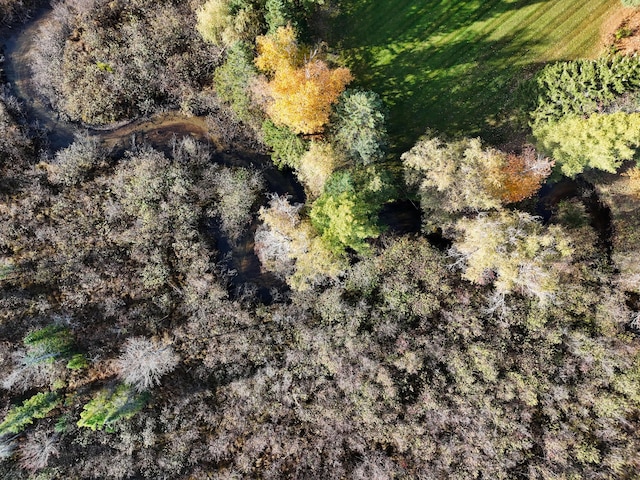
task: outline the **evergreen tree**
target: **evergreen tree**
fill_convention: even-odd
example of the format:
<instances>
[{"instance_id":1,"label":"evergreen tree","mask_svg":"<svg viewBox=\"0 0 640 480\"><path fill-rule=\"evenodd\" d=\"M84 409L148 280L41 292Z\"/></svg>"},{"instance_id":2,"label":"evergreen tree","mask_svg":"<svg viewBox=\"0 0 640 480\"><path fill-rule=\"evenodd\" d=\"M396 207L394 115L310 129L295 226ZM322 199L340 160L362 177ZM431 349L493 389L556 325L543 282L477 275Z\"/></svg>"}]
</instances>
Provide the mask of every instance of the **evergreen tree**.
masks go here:
<instances>
[{"instance_id":1,"label":"evergreen tree","mask_svg":"<svg viewBox=\"0 0 640 480\"><path fill-rule=\"evenodd\" d=\"M0 425L0 436L11 433L19 433L35 419L43 418L61 402L56 394L52 392L43 393L41 392L24 401L21 406L15 406L10 410L5 418Z\"/></svg>"},{"instance_id":2,"label":"evergreen tree","mask_svg":"<svg viewBox=\"0 0 640 480\"><path fill-rule=\"evenodd\" d=\"M539 148L552 157L559 163L563 174L573 177L587 169L593 168L613 173L617 170L624 161L633 159L640 144L640 113L630 114L620 112L612 114L595 114L586 119L578 116L571 116L552 123L538 124L533 131Z\"/></svg>"},{"instance_id":3,"label":"evergreen tree","mask_svg":"<svg viewBox=\"0 0 640 480\"><path fill-rule=\"evenodd\" d=\"M230 104L231 108L240 119L244 121L249 121L258 115L252 108L252 104L249 89L253 78L257 76L257 70L253 64L251 54L243 42L237 42L228 49L225 63L216 69L214 75L214 82L217 95L224 101Z\"/></svg>"},{"instance_id":4,"label":"evergreen tree","mask_svg":"<svg viewBox=\"0 0 640 480\"><path fill-rule=\"evenodd\" d=\"M549 121L556 121L567 115L588 115L600 111L626 92L632 92L640 89L640 56L631 56L614 55L602 57L596 60L578 60L551 64L542 69L534 79L533 90L528 95L535 103L532 107L531 119L533 124Z\"/></svg>"},{"instance_id":5,"label":"evergreen tree","mask_svg":"<svg viewBox=\"0 0 640 480\"><path fill-rule=\"evenodd\" d=\"M85 405L78 422L78 426L90 428L92 430L101 430L105 428L109 431L113 431L113 424L118 421L124 419L129 419L142 409L146 403L148 395L141 393L136 393L129 387L125 385L120 385L113 392L106 389L100 391L90 402Z\"/></svg>"},{"instance_id":6,"label":"evergreen tree","mask_svg":"<svg viewBox=\"0 0 640 480\"><path fill-rule=\"evenodd\" d=\"M57 359L70 356L73 352L74 340L70 331L63 327L55 325L51 325L30 333L24 339L24 343L27 348L27 355L25 359L25 363L32 364L36 364L41 362L52 363Z\"/></svg>"},{"instance_id":7,"label":"evergreen tree","mask_svg":"<svg viewBox=\"0 0 640 480\"><path fill-rule=\"evenodd\" d=\"M335 142L357 162L365 165L383 159L388 142L386 131L384 110L381 98L376 93L369 91L346 90L342 95L334 113L333 129Z\"/></svg>"},{"instance_id":8,"label":"evergreen tree","mask_svg":"<svg viewBox=\"0 0 640 480\"><path fill-rule=\"evenodd\" d=\"M265 120L262 126L263 139L265 144L272 149L271 157L275 165L280 168L287 167L294 169L298 168L300 164L300 160L306 149L306 143L286 126L278 126L270 120Z\"/></svg>"}]
</instances>

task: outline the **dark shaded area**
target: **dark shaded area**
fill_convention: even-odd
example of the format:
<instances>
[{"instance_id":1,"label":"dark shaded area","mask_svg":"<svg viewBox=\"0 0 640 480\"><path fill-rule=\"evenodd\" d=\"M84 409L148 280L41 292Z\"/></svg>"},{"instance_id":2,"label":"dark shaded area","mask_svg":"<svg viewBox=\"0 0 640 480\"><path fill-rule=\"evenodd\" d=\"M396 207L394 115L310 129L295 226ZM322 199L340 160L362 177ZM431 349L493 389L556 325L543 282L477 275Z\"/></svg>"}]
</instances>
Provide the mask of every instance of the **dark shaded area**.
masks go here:
<instances>
[{"instance_id":1,"label":"dark shaded area","mask_svg":"<svg viewBox=\"0 0 640 480\"><path fill-rule=\"evenodd\" d=\"M422 217L423 213L419 206L409 199L405 199L392 202L384 205L379 214L379 221L383 228L387 228L386 232L395 235L417 234L421 232L422 224ZM452 240L444 237L442 229L439 227L435 230L424 235L432 246L441 251L447 251L452 245Z\"/></svg>"},{"instance_id":2,"label":"dark shaded area","mask_svg":"<svg viewBox=\"0 0 640 480\"><path fill-rule=\"evenodd\" d=\"M633 311L637 318L640 318L640 294L636 292L626 291L625 294L626 301L626 305L629 309ZM625 330L634 334L640 336L640 323L634 319L625 325Z\"/></svg>"},{"instance_id":3,"label":"dark shaded area","mask_svg":"<svg viewBox=\"0 0 640 480\"><path fill-rule=\"evenodd\" d=\"M203 228L208 239L212 242L212 246L219 252L219 261L230 278L231 295L235 298L255 298L266 305L278 300L280 294L289 290L285 282L274 274L262 270L261 264L254 250L254 242L255 234L260 222L257 213L258 208L266 203L268 195L273 193L290 197L291 203L305 203L305 197L303 188L299 183L290 169L280 170L276 169L268 156L247 152L227 152L214 155L214 162L227 166L258 169L265 180L267 193L260 201L254 210L251 224L237 242L230 241L221 231L218 219L210 218L205 221Z\"/></svg>"},{"instance_id":4,"label":"dark shaded area","mask_svg":"<svg viewBox=\"0 0 640 480\"><path fill-rule=\"evenodd\" d=\"M270 304L277 300L280 293L288 291L288 287L282 279L269 272L262 270L260 261L254 251L254 236L259 222L256 214L254 214L252 223L245 233L238 239L237 243L231 242L222 232L217 218L208 218L202 226L204 232L212 247L219 252L218 261L223 268L224 272L229 278L230 295L234 298L256 299L264 304Z\"/></svg>"},{"instance_id":5,"label":"dark shaded area","mask_svg":"<svg viewBox=\"0 0 640 480\"><path fill-rule=\"evenodd\" d=\"M379 214L379 223L384 226L388 227L388 232L399 235L419 232L421 227L421 210L415 203L409 200L401 200L389 203L384 205Z\"/></svg>"},{"instance_id":6,"label":"dark shaded area","mask_svg":"<svg viewBox=\"0 0 640 480\"><path fill-rule=\"evenodd\" d=\"M559 202L572 198L575 198L578 194L578 187L576 181L568 178L564 178L556 183L549 181L545 183L538 192L537 197L538 200L536 204L535 214L540 217L545 224L550 221Z\"/></svg>"},{"instance_id":7,"label":"dark shaded area","mask_svg":"<svg viewBox=\"0 0 640 480\"><path fill-rule=\"evenodd\" d=\"M436 230L426 234L426 238L432 246L443 252L447 252L453 245L453 241L449 238L445 237L441 228L438 226Z\"/></svg>"},{"instance_id":8,"label":"dark shaded area","mask_svg":"<svg viewBox=\"0 0 640 480\"><path fill-rule=\"evenodd\" d=\"M214 154L214 162L222 165L234 167L255 168L260 172L265 180L267 192L289 196L292 203L305 203L305 198L304 189L295 176L292 170L287 168L279 170L274 166L269 156L247 151L240 150L236 151L230 151Z\"/></svg>"},{"instance_id":9,"label":"dark shaded area","mask_svg":"<svg viewBox=\"0 0 640 480\"><path fill-rule=\"evenodd\" d=\"M394 371L394 379L396 380L396 384L399 391L399 398L403 405L411 405L418 401L424 385L424 376L422 372L412 373L408 373L398 369Z\"/></svg>"},{"instance_id":10,"label":"dark shaded area","mask_svg":"<svg viewBox=\"0 0 640 480\"><path fill-rule=\"evenodd\" d=\"M564 178L556 183L547 182L540 190L538 194L538 200L535 213L542 218L544 223L548 223L551 219L559 202L573 198L578 198L583 204L590 219L590 225L596 232L598 236L598 247L605 252L608 263L612 264L611 258L613 250L612 240L613 234L613 226L610 208L605 203L601 201L594 186L582 177L574 179Z\"/></svg>"},{"instance_id":11,"label":"dark shaded area","mask_svg":"<svg viewBox=\"0 0 640 480\"><path fill-rule=\"evenodd\" d=\"M604 251L609 265L613 264L612 258L613 248L612 240L614 233L611 210L605 203L601 201L594 185L581 178L577 178L577 183L580 190L580 196L591 219L590 225L594 228L598 235L598 245L600 249Z\"/></svg>"}]
</instances>

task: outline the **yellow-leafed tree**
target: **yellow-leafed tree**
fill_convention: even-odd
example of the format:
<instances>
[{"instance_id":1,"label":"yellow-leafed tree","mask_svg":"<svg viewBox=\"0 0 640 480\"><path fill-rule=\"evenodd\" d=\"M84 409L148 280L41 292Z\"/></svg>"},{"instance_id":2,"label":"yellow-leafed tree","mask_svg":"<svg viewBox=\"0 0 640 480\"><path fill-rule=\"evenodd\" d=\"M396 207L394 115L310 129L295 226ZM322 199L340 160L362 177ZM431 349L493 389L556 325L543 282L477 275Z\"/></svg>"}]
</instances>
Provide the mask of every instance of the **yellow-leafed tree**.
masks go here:
<instances>
[{"instance_id":1,"label":"yellow-leafed tree","mask_svg":"<svg viewBox=\"0 0 640 480\"><path fill-rule=\"evenodd\" d=\"M323 192L325 184L333 172L339 167L344 165L340 157L335 151L332 145L328 143L311 142L308 151L302 156L298 170L298 177L306 187L307 196L312 199L319 197Z\"/></svg>"},{"instance_id":2,"label":"yellow-leafed tree","mask_svg":"<svg viewBox=\"0 0 640 480\"><path fill-rule=\"evenodd\" d=\"M332 104L336 103L340 94L352 79L350 71L346 68L330 68L324 60L317 58L319 54L299 45L296 40L294 29L290 26L278 28L275 34L257 38L258 57L256 59L256 66L270 77L266 86L272 100L267 106L267 113L276 124L286 125L295 133L309 134L318 133L328 122Z\"/></svg>"}]
</instances>

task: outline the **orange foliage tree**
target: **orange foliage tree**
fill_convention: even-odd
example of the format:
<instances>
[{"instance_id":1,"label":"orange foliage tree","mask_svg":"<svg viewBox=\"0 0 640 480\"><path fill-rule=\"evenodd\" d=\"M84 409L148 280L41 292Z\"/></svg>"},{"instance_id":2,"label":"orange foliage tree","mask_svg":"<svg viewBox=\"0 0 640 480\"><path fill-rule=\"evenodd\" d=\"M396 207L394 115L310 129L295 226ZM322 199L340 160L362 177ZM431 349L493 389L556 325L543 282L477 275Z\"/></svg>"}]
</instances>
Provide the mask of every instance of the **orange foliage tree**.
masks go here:
<instances>
[{"instance_id":1,"label":"orange foliage tree","mask_svg":"<svg viewBox=\"0 0 640 480\"><path fill-rule=\"evenodd\" d=\"M528 146L523 151L522 155L511 154L507 154L499 169L493 173L499 180L495 183L499 186L495 193L500 198L503 203L510 203L517 202L532 196L539 190L542 184L551 172L554 162L548 158L538 155L532 147Z\"/></svg>"},{"instance_id":2,"label":"orange foliage tree","mask_svg":"<svg viewBox=\"0 0 640 480\"><path fill-rule=\"evenodd\" d=\"M312 51L297 44L294 27L289 26L278 28L274 35L261 36L257 38L258 55L255 61L257 67L271 77L266 86L271 99L267 107L267 113L274 123L288 126L294 133L310 134L320 132L328 122L332 103L336 103L340 94L352 79L349 69L343 67L332 69L319 56L319 50Z\"/></svg>"}]
</instances>

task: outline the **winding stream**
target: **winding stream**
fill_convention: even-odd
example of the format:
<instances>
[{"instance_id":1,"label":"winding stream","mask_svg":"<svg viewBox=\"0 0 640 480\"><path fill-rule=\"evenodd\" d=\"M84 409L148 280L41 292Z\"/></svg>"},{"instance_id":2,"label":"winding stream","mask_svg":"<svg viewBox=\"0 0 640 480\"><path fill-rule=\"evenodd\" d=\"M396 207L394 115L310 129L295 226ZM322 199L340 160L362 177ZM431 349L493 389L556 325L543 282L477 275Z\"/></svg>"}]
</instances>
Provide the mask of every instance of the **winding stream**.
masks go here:
<instances>
[{"instance_id":1,"label":"winding stream","mask_svg":"<svg viewBox=\"0 0 640 480\"><path fill-rule=\"evenodd\" d=\"M11 93L21 101L30 125L43 132L52 152L69 146L80 132L97 138L117 156L130 147L135 136L137 142L144 142L165 153L169 151L171 138L188 136L212 145L212 161L227 166L251 168L260 171L265 180L267 191L290 196L294 202L304 202L304 191L292 173L275 169L269 157L245 150L223 151L214 137L210 135L205 117L188 117L175 112L157 114L147 118L128 121L102 127L89 126L63 121L58 114L43 101L33 86L31 67L31 53L40 28L52 19L52 8L41 8L27 24L10 29L0 30L0 52L4 54L5 62L1 65L5 80L11 89ZM261 271L260 263L253 249L253 234L258 224L256 217L243 237L234 246L215 229L215 219L205 220L203 227L205 233L219 253L223 268L232 274L231 286L237 295L248 289L253 290L263 302L272 300L274 289L281 290L285 287L284 283L272 275Z\"/></svg>"},{"instance_id":2,"label":"winding stream","mask_svg":"<svg viewBox=\"0 0 640 480\"><path fill-rule=\"evenodd\" d=\"M11 87L12 93L23 102L27 116L32 124L45 131L51 150L55 151L65 147L72 143L75 135L81 132L97 137L108 147L128 147L133 134L144 137L146 141L154 146L164 147L174 134L178 136L190 135L202 141L213 142L213 138L209 135L205 118L201 117L189 117L173 112L154 115L145 119L130 120L106 126L93 126L63 121L58 114L43 102L32 81L31 60L32 49L37 38L39 29L52 20L52 8L42 8L35 15L33 19L26 24L0 33L0 42L5 58L3 67L5 80Z\"/></svg>"},{"instance_id":3,"label":"winding stream","mask_svg":"<svg viewBox=\"0 0 640 480\"><path fill-rule=\"evenodd\" d=\"M106 146L116 152L122 152L130 147L134 136L160 150L167 152L171 138L189 136L214 146L213 161L228 166L255 168L263 174L268 191L291 197L293 202L304 202L304 190L291 172L282 172L275 169L269 157L249 151L224 151L210 134L204 117L187 117L175 112L159 114L146 118L99 127L76 124L61 120L58 114L45 104L35 90L31 77L30 56L39 29L52 19L51 8L42 8L28 24L12 29L0 30L0 44L5 57L3 68L6 82L11 85L12 93L23 102L27 116L31 124L44 131L50 147L53 151L66 147L74 141L74 136L81 132L97 137ZM282 291L284 283L270 274L261 271L259 261L253 250L253 237L257 224L255 217L253 223L243 237L233 246L220 234L213 219L206 220L203 225L207 237L215 240L214 246L220 253L222 262L227 270L234 273L232 283L237 295L248 289L264 301L272 301L274 289ZM610 211L598 198L594 188L585 182L566 179L555 184L546 186L539 192L537 213L545 222L549 221L554 208L560 200L577 196L581 197L609 260L611 259L611 240L612 228ZM385 206L379 218L395 233L414 233L420 231L420 211L414 205L401 201ZM447 249L451 243L439 237L431 240L437 247Z\"/></svg>"},{"instance_id":4,"label":"winding stream","mask_svg":"<svg viewBox=\"0 0 640 480\"><path fill-rule=\"evenodd\" d=\"M72 143L76 129L73 125L59 120L57 114L48 108L40 101L31 81L31 53L36 35L40 27L50 20L51 9L41 9L36 14L34 18L23 26L17 26L11 30L5 30L0 37L0 42L5 58L5 62L2 66L5 79L10 86L13 94L22 101L26 114L32 125L36 126L44 131L52 149L57 150L65 147Z\"/></svg>"}]
</instances>

